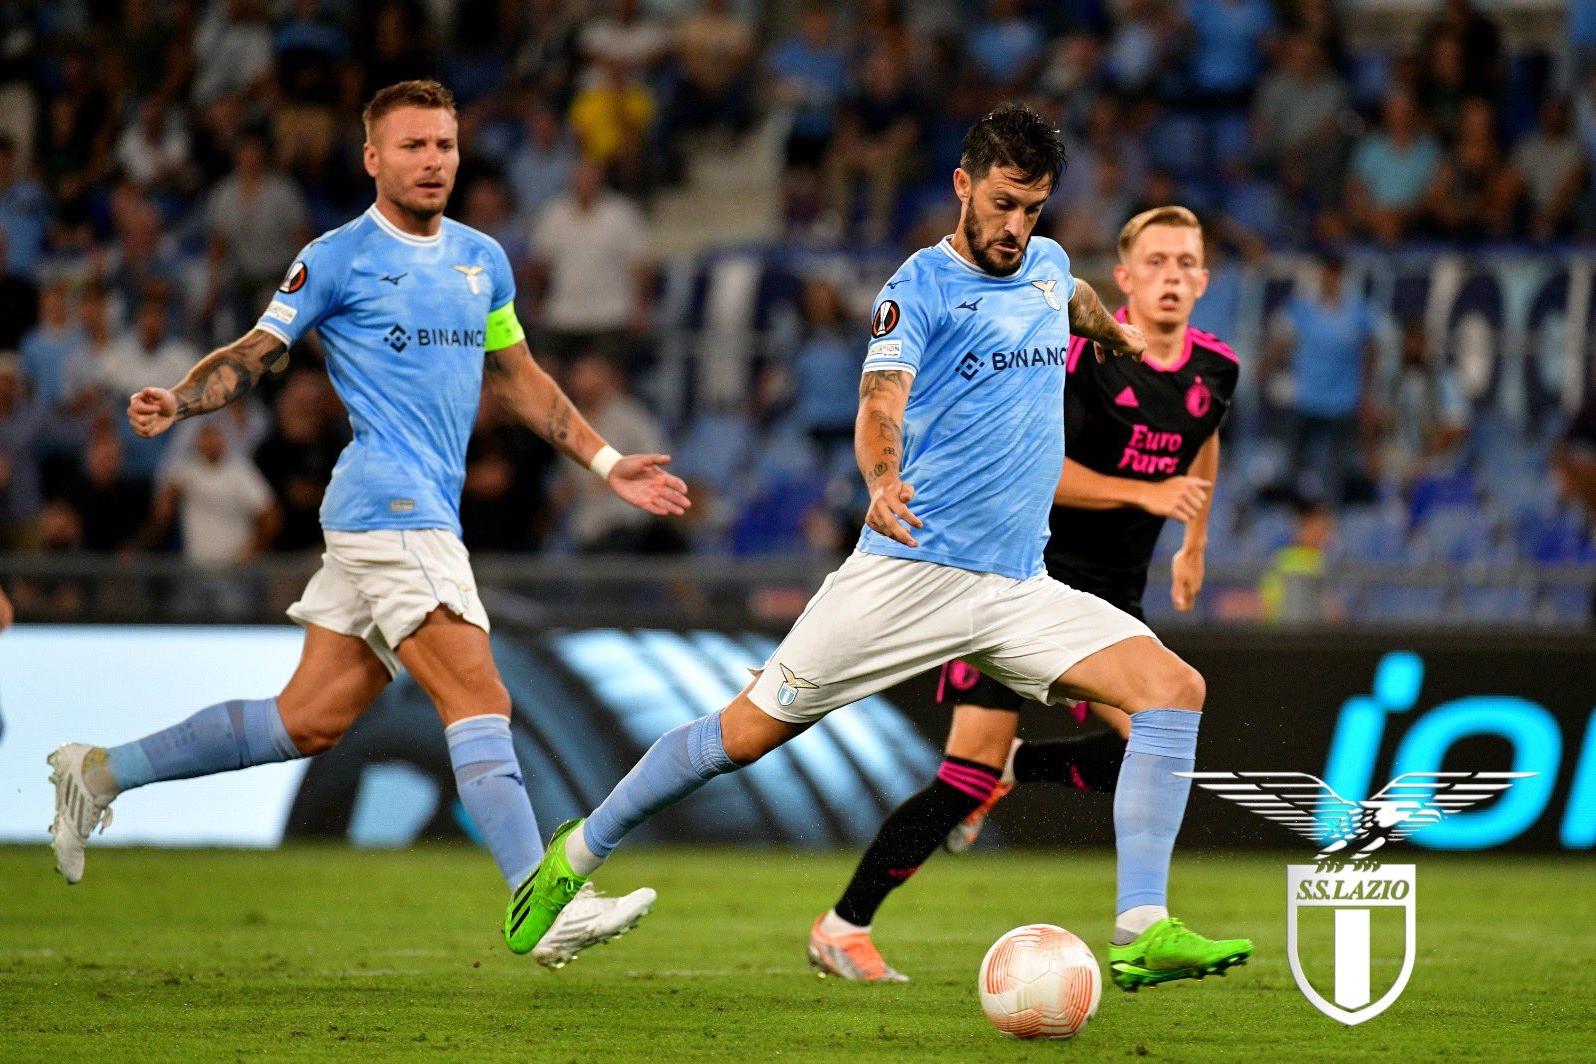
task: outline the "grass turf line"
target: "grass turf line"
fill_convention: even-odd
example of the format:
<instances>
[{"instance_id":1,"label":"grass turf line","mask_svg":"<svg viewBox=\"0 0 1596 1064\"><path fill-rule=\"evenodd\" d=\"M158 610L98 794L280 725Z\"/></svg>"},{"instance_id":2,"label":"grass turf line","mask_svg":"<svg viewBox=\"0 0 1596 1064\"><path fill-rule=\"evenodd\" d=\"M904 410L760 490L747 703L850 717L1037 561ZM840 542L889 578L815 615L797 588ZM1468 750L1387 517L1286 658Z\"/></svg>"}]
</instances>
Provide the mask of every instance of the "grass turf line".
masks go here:
<instances>
[{"instance_id":1,"label":"grass turf line","mask_svg":"<svg viewBox=\"0 0 1596 1064\"><path fill-rule=\"evenodd\" d=\"M1418 964L1404 996L1383 1016L1351 1030L1317 1013L1296 989L1285 956L1284 864L1300 855L1176 854L1174 911L1206 934L1254 937L1259 956L1225 978L1175 984L1128 996L1106 985L1100 1014L1072 1044L1019 1043L1000 1038L981 1017L973 983L982 953L1000 933L1026 922L1057 922L1083 935L1103 960L1112 900L1113 860L1107 853L977 853L935 859L884 907L876 937L889 962L914 977L909 986L862 986L814 978L803 963L808 923L839 894L855 855L783 851L638 849L621 854L598 878L610 893L648 884L661 891L657 909L636 932L554 974L507 953L498 934L503 891L485 854L450 845L387 853L305 845L274 852L91 849L85 882L69 889L51 872L46 848L0 848L0 1059L366 1058L461 1053L475 1059L578 1061L772 1058L798 1060L1149 1059L1180 1060L1590 1060L1596 1040L1596 976L1574 940L1596 917L1596 862L1586 859L1410 855L1418 867ZM1394 949L1377 945L1375 962L1377 974L1395 964Z\"/></svg>"}]
</instances>

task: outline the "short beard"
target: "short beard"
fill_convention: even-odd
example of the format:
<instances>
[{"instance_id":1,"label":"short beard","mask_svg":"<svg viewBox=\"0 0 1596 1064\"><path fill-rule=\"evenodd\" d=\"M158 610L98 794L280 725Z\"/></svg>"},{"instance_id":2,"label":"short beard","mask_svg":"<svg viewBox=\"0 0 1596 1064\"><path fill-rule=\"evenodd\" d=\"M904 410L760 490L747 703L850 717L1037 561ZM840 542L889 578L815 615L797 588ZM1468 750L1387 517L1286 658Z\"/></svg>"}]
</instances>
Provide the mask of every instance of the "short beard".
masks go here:
<instances>
[{"instance_id":1,"label":"short beard","mask_svg":"<svg viewBox=\"0 0 1596 1064\"><path fill-rule=\"evenodd\" d=\"M963 234L970 249L972 259L977 266L985 272L994 276L1005 277L1014 274L1024 262L1024 246L1021 244L1021 252L1012 266L1003 266L995 261L987 254L986 247L979 242L979 234L975 226L974 210L966 211L962 226Z\"/></svg>"},{"instance_id":2,"label":"short beard","mask_svg":"<svg viewBox=\"0 0 1596 1064\"><path fill-rule=\"evenodd\" d=\"M444 213L447 205L447 197L443 206L436 209L419 207L411 202L394 197L390 197L391 201L399 208L420 223L426 223Z\"/></svg>"}]
</instances>

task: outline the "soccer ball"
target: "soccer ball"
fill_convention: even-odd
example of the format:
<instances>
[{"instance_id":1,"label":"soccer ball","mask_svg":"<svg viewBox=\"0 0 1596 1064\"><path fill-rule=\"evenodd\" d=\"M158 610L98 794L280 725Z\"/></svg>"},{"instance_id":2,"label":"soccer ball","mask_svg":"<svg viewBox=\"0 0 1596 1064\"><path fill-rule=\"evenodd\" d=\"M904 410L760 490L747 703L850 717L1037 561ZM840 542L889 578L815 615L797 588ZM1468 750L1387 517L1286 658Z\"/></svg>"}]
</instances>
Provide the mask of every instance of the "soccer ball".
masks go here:
<instances>
[{"instance_id":1,"label":"soccer ball","mask_svg":"<svg viewBox=\"0 0 1596 1064\"><path fill-rule=\"evenodd\" d=\"M981 963L977 982L982 1007L989 1021L1003 1034L1020 1039L1042 1038L1067 1039L1077 1034L1096 1013L1101 997L1101 974L1094 954L1080 938L1058 926L1035 923L1012 930L994 942Z\"/></svg>"}]
</instances>

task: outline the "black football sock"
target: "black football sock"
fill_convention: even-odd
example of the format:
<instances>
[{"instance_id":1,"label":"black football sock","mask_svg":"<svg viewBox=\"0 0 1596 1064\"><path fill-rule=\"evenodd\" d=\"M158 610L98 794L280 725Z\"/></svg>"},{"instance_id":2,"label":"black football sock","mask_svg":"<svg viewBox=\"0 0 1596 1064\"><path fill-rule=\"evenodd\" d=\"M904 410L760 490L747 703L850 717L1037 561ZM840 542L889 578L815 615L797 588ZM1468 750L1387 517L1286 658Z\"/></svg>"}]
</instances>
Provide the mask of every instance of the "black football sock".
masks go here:
<instances>
[{"instance_id":1,"label":"black football sock","mask_svg":"<svg viewBox=\"0 0 1596 1064\"><path fill-rule=\"evenodd\" d=\"M1113 793L1127 742L1116 733L1110 730L1089 735L1054 740L1021 742L1013 755L1013 771L1016 782L1050 781L1068 784L1080 790Z\"/></svg>"},{"instance_id":2,"label":"black football sock","mask_svg":"<svg viewBox=\"0 0 1596 1064\"><path fill-rule=\"evenodd\" d=\"M857 926L868 926L887 895L908 879L946 837L949 832L991 795L1000 780L1001 770L961 758L947 756L930 786L907 799L889 816L863 856L849 884L834 910L840 918Z\"/></svg>"}]
</instances>

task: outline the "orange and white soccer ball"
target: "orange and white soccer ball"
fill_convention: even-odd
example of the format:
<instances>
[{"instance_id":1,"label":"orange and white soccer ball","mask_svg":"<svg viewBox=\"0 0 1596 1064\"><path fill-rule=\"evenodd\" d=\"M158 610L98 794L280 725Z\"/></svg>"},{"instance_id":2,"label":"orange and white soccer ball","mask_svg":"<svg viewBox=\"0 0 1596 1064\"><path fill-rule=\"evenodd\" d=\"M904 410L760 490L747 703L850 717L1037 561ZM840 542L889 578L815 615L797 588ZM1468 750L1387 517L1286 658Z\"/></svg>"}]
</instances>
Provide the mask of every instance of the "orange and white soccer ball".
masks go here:
<instances>
[{"instance_id":1,"label":"orange and white soccer ball","mask_svg":"<svg viewBox=\"0 0 1596 1064\"><path fill-rule=\"evenodd\" d=\"M1020 1039L1042 1038L1065 1039L1075 1036L1096 1013L1101 997L1101 974L1094 954L1080 938L1063 928L1045 923L1016 928L999 938L988 951L979 969L978 988L982 1007L989 1021L1002 1033Z\"/></svg>"}]
</instances>

